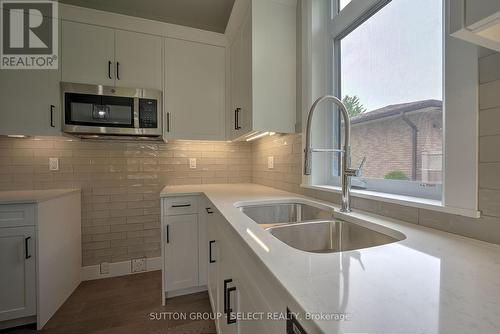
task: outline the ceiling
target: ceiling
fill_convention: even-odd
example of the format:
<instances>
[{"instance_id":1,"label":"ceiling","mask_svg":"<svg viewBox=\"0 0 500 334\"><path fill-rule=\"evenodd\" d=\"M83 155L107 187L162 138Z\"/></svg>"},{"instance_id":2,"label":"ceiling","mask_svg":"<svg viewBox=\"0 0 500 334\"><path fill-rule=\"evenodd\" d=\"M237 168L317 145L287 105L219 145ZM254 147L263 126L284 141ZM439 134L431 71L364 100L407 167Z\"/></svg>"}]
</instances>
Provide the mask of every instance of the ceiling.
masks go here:
<instances>
[{"instance_id":1,"label":"ceiling","mask_svg":"<svg viewBox=\"0 0 500 334\"><path fill-rule=\"evenodd\" d=\"M106 11L149 19L206 30L222 33L224 33L235 0L128 0L60 0L60 2L73 5Z\"/></svg>"}]
</instances>

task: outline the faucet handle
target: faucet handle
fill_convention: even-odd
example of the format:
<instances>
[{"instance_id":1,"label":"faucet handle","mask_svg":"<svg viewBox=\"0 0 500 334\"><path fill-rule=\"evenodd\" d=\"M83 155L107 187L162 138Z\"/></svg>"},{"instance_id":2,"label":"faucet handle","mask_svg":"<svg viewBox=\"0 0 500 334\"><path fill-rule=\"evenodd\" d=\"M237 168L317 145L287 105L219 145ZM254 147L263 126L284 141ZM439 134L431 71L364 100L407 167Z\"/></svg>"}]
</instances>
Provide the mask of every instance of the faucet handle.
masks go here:
<instances>
[{"instance_id":1,"label":"faucet handle","mask_svg":"<svg viewBox=\"0 0 500 334\"><path fill-rule=\"evenodd\" d=\"M366 156L364 156L359 166L356 171L356 175L357 177L362 175L362 174L364 167L364 166L366 162Z\"/></svg>"},{"instance_id":2,"label":"faucet handle","mask_svg":"<svg viewBox=\"0 0 500 334\"><path fill-rule=\"evenodd\" d=\"M358 168L355 169L353 168L346 169L345 172L347 175L348 176L354 177L358 177L362 175L363 168L366 161L366 155L362 160Z\"/></svg>"}]
</instances>

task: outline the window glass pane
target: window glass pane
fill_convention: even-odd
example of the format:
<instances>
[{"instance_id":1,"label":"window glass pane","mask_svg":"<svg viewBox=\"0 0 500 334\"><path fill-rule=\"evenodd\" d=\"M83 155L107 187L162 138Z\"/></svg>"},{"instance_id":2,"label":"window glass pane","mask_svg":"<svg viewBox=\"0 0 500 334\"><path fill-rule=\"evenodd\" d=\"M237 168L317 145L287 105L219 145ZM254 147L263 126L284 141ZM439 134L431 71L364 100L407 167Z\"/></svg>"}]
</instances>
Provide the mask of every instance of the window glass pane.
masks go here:
<instances>
[{"instance_id":1,"label":"window glass pane","mask_svg":"<svg viewBox=\"0 0 500 334\"><path fill-rule=\"evenodd\" d=\"M363 176L352 184L361 188L369 188L370 184L380 186L380 182L360 182L364 179L374 179L418 181L417 187L425 188L442 183L442 134L443 124L442 101L442 78L443 74L442 48L443 23L442 18L442 0L393 0L340 41L340 54L341 60L340 87L341 95L351 114L352 130L352 166L357 166L363 157L367 158Z\"/></svg>"}]
</instances>

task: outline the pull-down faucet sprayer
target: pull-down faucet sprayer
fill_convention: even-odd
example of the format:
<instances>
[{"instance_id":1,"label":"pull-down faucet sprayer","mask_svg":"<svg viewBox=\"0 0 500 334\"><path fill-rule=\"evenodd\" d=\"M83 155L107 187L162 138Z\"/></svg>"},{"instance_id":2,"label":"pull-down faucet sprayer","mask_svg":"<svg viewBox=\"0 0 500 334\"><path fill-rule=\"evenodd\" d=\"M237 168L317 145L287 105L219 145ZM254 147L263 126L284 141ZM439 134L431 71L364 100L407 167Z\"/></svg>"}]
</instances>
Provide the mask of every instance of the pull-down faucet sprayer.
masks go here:
<instances>
[{"instance_id":1,"label":"pull-down faucet sprayer","mask_svg":"<svg viewBox=\"0 0 500 334\"><path fill-rule=\"evenodd\" d=\"M363 159L358 169L351 169L350 144L350 136L351 128L350 119L346 107L336 96L326 95L317 99L313 104L310 109L307 122L305 155L304 166L304 175L310 175L312 166L312 152L341 152L342 156L341 164L342 194L341 212L351 212L350 199L351 182L350 178L354 176L359 176L366 160L366 158ZM325 100L333 102L340 110L344 123L344 145L343 149L316 149L312 148L312 120L318 104Z\"/></svg>"}]
</instances>

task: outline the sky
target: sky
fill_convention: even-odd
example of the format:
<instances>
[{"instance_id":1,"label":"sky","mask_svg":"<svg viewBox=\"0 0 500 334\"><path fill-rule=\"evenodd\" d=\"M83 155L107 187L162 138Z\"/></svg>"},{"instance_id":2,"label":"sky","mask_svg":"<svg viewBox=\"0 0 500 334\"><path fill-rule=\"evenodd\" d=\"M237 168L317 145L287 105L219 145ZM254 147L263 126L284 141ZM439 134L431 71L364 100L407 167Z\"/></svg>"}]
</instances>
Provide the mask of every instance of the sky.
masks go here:
<instances>
[{"instance_id":1,"label":"sky","mask_svg":"<svg viewBox=\"0 0 500 334\"><path fill-rule=\"evenodd\" d=\"M359 97L361 103L370 111L388 105L430 99L442 100L442 0L392 0L392 1L341 41L341 86L342 96L349 95L355 95ZM342 5L351 0L341 0Z\"/></svg>"}]
</instances>

